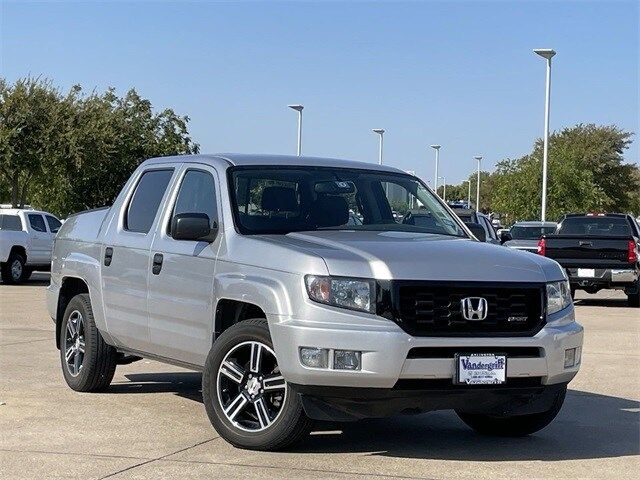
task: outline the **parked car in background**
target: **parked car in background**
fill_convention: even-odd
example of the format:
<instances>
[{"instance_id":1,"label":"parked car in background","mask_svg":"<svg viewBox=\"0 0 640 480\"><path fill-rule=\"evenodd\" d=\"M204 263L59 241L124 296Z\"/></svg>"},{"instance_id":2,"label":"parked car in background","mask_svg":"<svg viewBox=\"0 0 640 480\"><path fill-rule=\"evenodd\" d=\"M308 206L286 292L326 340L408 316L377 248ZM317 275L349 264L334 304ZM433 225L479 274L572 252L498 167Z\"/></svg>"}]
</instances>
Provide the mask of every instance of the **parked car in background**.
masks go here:
<instances>
[{"instance_id":1,"label":"parked car in background","mask_svg":"<svg viewBox=\"0 0 640 480\"><path fill-rule=\"evenodd\" d=\"M55 236L61 225L60 220L50 213L29 209L0 208L0 270L2 281L9 284L15 284L28 280L34 270L48 271L50 267L53 244Z\"/></svg>"},{"instance_id":2,"label":"parked car in background","mask_svg":"<svg viewBox=\"0 0 640 480\"><path fill-rule=\"evenodd\" d=\"M416 177L387 166L332 159L287 156L226 154L165 157L144 161L133 174L111 208L70 216L58 234L47 301L54 323L64 379L72 389L85 392L107 389L118 364L147 357L202 371L202 399L210 420L221 436L235 446L261 450L281 449L307 435L314 420L343 421L452 408L468 426L485 435L523 436L538 431L551 422L563 404L568 384L579 370L584 329L577 323L564 272L557 263L535 255L524 255L476 241L465 226L427 186ZM419 224L395 222L386 190L390 184L414 205L422 205ZM349 205L356 205L363 225L349 225Z\"/></svg>"},{"instance_id":3,"label":"parked car in background","mask_svg":"<svg viewBox=\"0 0 640 480\"><path fill-rule=\"evenodd\" d=\"M538 241L544 235L554 233L557 227L557 222L528 221L516 222L509 230L501 230L498 235L503 245L516 249L537 253L538 249Z\"/></svg>"},{"instance_id":4,"label":"parked car in background","mask_svg":"<svg viewBox=\"0 0 640 480\"><path fill-rule=\"evenodd\" d=\"M629 306L640 307L640 227L632 215L609 213L607 214L568 214L561 220L555 233L543 236L539 241L537 252L555 260L566 269L573 295L576 289L581 289L593 294L602 289L615 289L624 290L628 298Z\"/></svg>"},{"instance_id":5,"label":"parked car in background","mask_svg":"<svg viewBox=\"0 0 640 480\"><path fill-rule=\"evenodd\" d=\"M494 228L488 216L480 212L476 212L475 210L467 209L460 209L458 208L453 210L458 217L469 226L472 224L476 224L480 226L484 232L484 242L499 245L500 241ZM475 230L473 234L477 234Z\"/></svg>"}]
</instances>

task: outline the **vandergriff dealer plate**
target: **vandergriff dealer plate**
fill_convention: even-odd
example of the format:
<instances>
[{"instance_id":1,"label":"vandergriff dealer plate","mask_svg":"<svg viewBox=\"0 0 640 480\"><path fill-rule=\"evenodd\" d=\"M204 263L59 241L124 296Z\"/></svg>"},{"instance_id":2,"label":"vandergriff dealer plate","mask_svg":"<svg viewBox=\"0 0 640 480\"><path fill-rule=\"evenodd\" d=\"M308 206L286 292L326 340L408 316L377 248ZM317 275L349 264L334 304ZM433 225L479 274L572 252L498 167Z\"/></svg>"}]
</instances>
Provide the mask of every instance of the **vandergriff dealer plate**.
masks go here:
<instances>
[{"instance_id":1,"label":"vandergriff dealer plate","mask_svg":"<svg viewBox=\"0 0 640 480\"><path fill-rule=\"evenodd\" d=\"M498 354L484 353L482 354L460 354L456 355L456 383L472 385L501 384L506 381L506 356Z\"/></svg>"}]
</instances>

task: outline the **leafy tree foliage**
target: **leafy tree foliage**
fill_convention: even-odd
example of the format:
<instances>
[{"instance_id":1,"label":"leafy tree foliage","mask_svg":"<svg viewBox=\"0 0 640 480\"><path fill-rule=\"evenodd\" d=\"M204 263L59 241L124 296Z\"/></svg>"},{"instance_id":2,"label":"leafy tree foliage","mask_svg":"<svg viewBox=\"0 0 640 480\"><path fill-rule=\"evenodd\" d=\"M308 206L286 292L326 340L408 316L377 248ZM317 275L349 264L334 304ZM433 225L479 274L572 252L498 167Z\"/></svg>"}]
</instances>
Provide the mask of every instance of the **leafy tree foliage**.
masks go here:
<instances>
[{"instance_id":1,"label":"leafy tree foliage","mask_svg":"<svg viewBox=\"0 0 640 480\"><path fill-rule=\"evenodd\" d=\"M623 154L631 142L632 134L613 126L597 126L593 124L580 124L551 134L549 146L547 204L547 219L554 220L569 212L599 211L640 213L640 167L636 164L625 163ZM518 220L540 219L541 198L543 142L538 138L531 153L520 158L499 161L493 173L481 172L481 209L486 212L500 212L508 224ZM456 186L447 186L447 199L466 198L466 183ZM473 173L470 178L472 190L472 204L475 204L476 178Z\"/></svg>"},{"instance_id":2,"label":"leafy tree foliage","mask_svg":"<svg viewBox=\"0 0 640 480\"><path fill-rule=\"evenodd\" d=\"M78 85L64 95L47 80L29 78L18 81L12 86L0 80L0 195L3 182L10 191L10 201L16 206L26 202L61 215L110 204L139 163L149 157L178 154L198 153L199 146L191 140L187 129L188 117L179 116L171 109L155 112L150 101L141 97L132 89L120 98L112 88L101 94L94 92L85 96Z\"/></svg>"}]
</instances>

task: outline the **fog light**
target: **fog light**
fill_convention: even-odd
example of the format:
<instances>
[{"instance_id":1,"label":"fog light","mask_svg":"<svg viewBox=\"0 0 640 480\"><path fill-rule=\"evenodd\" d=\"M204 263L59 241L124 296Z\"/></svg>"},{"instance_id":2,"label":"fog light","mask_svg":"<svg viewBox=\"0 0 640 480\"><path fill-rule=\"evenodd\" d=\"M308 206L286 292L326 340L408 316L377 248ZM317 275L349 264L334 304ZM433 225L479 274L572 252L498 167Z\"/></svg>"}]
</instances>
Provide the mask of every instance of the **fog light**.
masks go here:
<instances>
[{"instance_id":1,"label":"fog light","mask_svg":"<svg viewBox=\"0 0 640 480\"><path fill-rule=\"evenodd\" d=\"M338 350L334 350L334 361L333 368L337 370L361 370L361 351Z\"/></svg>"},{"instance_id":2,"label":"fog light","mask_svg":"<svg viewBox=\"0 0 640 480\"><path fill-rule=\"evenodd\" d=\"M329 350L315 347L300 347L300 360L302 365L313 368L328 368L328 351Z\"/></svg>"},{"instance_id":3,"label":"fog light","mask_svg":"<svg viewBox=\"0 0 640 480\"><path fill-rule=\"evenodd\" d=\"M576 350L575 359L575 363L574 365L578 366L581 362L581 347L578 347L574 350Z\"/></svg>"},{"instance_id":4,"label":"fog light","mask_svg":"<svg viewBox=\"0 0 640 480\"><path fill-rule=\"evenodd\" d=\"M569 349L565 350L564 367L564 368L568 368L572 367L577 364L576 363L576 348L571 348L573 349Z\"/></svg>"}]
</instances>

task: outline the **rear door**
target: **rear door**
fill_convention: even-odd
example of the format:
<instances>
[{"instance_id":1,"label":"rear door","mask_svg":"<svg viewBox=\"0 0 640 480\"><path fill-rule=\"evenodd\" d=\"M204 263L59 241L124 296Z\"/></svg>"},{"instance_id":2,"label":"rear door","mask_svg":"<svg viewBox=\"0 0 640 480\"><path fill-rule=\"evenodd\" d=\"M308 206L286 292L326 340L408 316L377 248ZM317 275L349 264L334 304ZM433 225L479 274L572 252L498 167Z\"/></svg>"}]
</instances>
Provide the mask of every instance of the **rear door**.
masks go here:
<instances>
[{"instance_id":1,"label":"rear door","mask_svg":"<svg viewBox=\"0 0 640 480\"><path fill-rule=\"evenodd\" d=\"M219 247L222 241L222 230L219 200L219 180L214 169L207 166L188 165L181 170L175 191L164 214L151 248L151 255L161 262L161 267L150 273L148 299L150 336L152 353L194 365L203 365L212 343L215 298L214 283L215 264ZM203 213L208 215L211 226L217 225L219 234L213 243L198 241L175 240L171 233L171 223L173 216L181 213Z\"/></svg>"},{"instance_id":2,"label":"rear door","mask_svg":"<svg viewBox=\"0 0 640 480\"><path fill-rule=\"evenodd\" d=\"M151 265L150 250L162 206L165 201L174 172L175 166L151 167L140 172L120 211L111 223L106 233L101 262L103 300L107 330L120 345L144 352L148 351L149 341L147 295L149 270Z\"/></svg>"},{"instance_id":3,"label":"rear door","mask_svg":"<svg viewBox=\"0 0 640 480\"><path fill-rule=\"evenodd\" d=\"M48 214L43 214L46 221L47 229L47 263L50 263L52 258L53 246L56 234L61 226L61 222L56 218Z\"/></svg>"},{"instance_id":4,"label":"rear door","mask_svg":"<svg viewBox=\"0 0 640 480\"><path fill-rule=\"evenodd\" d=\"M30 248L27 254L27 263L37 265L45 264L50 262L51 256L50 233L47 229L43 215L39 213L28 213L27 216L30 241Z\"/></svg>"}]
</instances>

